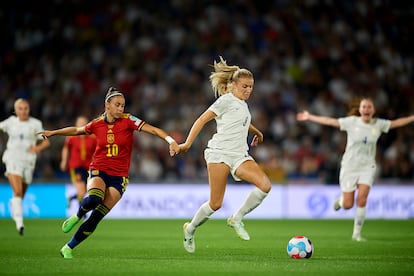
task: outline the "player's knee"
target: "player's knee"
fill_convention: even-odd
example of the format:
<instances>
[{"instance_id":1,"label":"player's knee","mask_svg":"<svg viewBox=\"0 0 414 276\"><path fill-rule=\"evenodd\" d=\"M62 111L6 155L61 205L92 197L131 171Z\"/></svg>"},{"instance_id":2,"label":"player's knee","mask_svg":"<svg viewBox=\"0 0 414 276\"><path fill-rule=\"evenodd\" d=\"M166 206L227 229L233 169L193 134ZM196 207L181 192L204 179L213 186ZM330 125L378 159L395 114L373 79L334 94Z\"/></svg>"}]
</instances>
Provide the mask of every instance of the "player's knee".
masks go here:
<instances>
[{"instance_id":1,"label":"player's knee","mask_svg":"<svg viewBox=\"0 0 414 276\"><path fill-rule=\"evenodd\" d=\"M342 207L344 209L351 209L353 206L353 202L350 202L344 201Z\"/></svg>"},{"instance_id":2,"label":"player's knee","mask_svg":"<svg viewBox=\"0 0 414 276\"><path fill-rule=\"evenodd\" d=\"M270 179L266 176L264 176L261 180L258 185L256 185L261 191L265 193L269 193L272 187L272 185Z\"/></svg>"},{"instance_id":3,"label":"player's knee","mask_svg":"<svg viewBox=\"0 0 414 276\"><path fill-rule=\"evenodd\" d=\"M104 193L102 190L92 188L94 189L92 189L88 191L88 195L83 201L83 206L87 208L88 209L93 209L103 202L104 197Z\"/></svg>"}]
</instances>

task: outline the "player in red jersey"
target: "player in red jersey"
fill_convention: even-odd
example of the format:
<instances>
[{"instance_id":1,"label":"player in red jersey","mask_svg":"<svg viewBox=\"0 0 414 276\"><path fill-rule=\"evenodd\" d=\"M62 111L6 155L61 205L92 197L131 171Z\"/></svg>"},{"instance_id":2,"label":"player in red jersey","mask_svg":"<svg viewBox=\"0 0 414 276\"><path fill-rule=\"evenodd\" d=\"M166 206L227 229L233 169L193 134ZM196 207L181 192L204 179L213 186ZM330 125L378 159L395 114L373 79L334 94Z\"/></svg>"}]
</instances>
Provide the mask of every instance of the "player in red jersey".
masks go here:
<instances>
[{"instance_id":1,"label":"player in red jersey","mask_svg":"<svg viewBox=\"0 0 414 276\"><path fill-rule=\"evenodd\" d=\"M68 171L70 174L71 180L76 190L76 194L67 198L69 207L72 200L76 199L81 202L86 193L86 184L87 182L89 165L92 160L92 157L96 147L96 139L94 135L80 135L78 136L70 136L66 138L61 153L61 160L60 167L62 171ZM76 120L75 127L82 127L88 123L88 119L84 116L79 116Z\"/></svg>"},{"instance_id":2,"label":"player in red jersey","mask_svg":"<svg viewBox=\"0 0 414 276\"><path fill-rule=\"evenodd\" d=\"M90 122L86 126L80 127L67 127L55 130L47 130L40 133L45 139L52 136L59 135L71 136L88 134L87 135L95 134L97 141L97 146L90 167L87 189L88 196L83 199L77 213L68 218L62 225L63 232L68 233L81 219L86 213L92 210L92 212L88 219L84 221L68 243L63 246L60 251L61 255L65 258L72 258L72 250L90 235L94 232L98 224L104 217L117 203L121 198L127 187L132 149L134 131L143 131L159 137L166 140L169 144L170 155L173 156L179 152L179 147L175 140L168 135L164 130L153 126L140 119L129 114L124 114L125 100L123 93L110 86L105 98L105 110L104 114Z\"/></svg>"}]
</instances>

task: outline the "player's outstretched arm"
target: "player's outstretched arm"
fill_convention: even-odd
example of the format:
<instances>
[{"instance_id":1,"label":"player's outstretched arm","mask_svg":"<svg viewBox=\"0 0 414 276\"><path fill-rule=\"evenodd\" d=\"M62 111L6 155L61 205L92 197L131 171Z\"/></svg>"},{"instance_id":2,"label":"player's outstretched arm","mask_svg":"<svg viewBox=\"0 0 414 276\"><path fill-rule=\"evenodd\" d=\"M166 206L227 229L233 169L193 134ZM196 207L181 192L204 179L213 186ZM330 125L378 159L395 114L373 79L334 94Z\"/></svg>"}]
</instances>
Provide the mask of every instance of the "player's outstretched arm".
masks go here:
<instances>
[{"instance_id":1,"label":"player's outstretched arm","mask_svg":"<svg viewBox=\"0 0 414 276\"><path fill-rule=\"evenodd\" d=\"M146 123L146 125L145 123L141 129L141 130L148 133L159 137L164 140L168 142L169 146L169 148L170 156L174 156L180 152L180 149L176 141L163 130L159 128Z\"/></svg>"},{"instance_id":2,"label":"player's outstretched arm","mask_svg":"<svg viewBox=\"0 0 414 276\"><path fill-rule=\"evenodd\" d=\"M308 112L308 111L305 111L297 113L297 117L296 115L298 121L310 121L324 125L331 126L339 128L340 127L338 119L330 117L322 116L315 115Z\"/></svg>"},{"instance_id":3,"label":"player's outstretched arm","mask_svg":"<svg viewBox=\"0 0 414 276\"><path fill-rule=\"evenodd\" d=\"M38 134L43 136L44 139L46 139L50 137L58 135L69 136L74 136L86 134L85 129L84 127L77 127L71 126L73 127L67 127L55 130L46 130L38 133Z\"/></svg>"},{"instance_id":4,"label":"player's outstretched arm","mask_svg":"<svg viewBox=\"0 0 414 276\"><path fill-rule=\"evenodd\" d=\"M403 117L398 119L392 120L391 121L390 129L404 126L410 123L414 122L414 115L410 115L412 116Z\"/></svg>"}]
</instances>

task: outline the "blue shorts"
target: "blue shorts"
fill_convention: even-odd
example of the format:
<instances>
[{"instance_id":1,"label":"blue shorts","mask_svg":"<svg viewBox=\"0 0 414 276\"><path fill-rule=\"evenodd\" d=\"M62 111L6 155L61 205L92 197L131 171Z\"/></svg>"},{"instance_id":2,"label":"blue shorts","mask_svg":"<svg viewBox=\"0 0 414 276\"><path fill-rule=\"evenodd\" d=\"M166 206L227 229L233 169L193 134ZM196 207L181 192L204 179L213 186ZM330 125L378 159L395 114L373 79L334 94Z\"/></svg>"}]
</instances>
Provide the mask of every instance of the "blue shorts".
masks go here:
<instances>
[{"instance_id":1,"label":"blue shorts","mask_svg":"<svg viewBox=\"0 0 414 276\"><path fill-rule=\"evenodd\" d=\"M75 167L77 168L70 169L70 175L72 182L77 182L81 181L85 183L85 185L86 185L88 177L88 170L82 167Z\"/></svg>"},{"instance_id":2,"label":"blue shorts","mask_svg":"<svg viewBox=\"0 0 414 276\"><path fill-rule=\"evenodd\" d=\"M96 177L100 177L104 182L106 186L106 188L113 187L117 190L118 190L121 195L122 196L126 189L129 183L129 178L127 177L117 176L113 176L109 175L102 171L94 169L93 169L89 171L89 174L90 178Z\"/></svg>"}]
</instances>

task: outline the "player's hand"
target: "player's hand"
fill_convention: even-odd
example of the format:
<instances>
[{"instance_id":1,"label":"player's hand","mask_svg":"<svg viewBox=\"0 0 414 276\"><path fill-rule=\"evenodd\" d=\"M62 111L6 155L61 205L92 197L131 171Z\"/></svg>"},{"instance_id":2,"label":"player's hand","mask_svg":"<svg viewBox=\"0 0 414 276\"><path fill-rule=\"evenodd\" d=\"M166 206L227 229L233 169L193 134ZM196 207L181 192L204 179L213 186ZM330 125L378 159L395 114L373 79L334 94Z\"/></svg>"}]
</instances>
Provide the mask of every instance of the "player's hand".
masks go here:
<instances>
[{"instance_id":1,"label":"player's hand","mask_svg":"<svg viewBox=\"0 0 414 276\"><path fill-rule=\"evenodd\" d=\"M250 144L250 145L254 147L258 145L258 144L263 142L263 135L254 135L252 140Z\"/></svg>"},{"instance_id":2,"label":"player's hand","mask_svg":"<svg viewBox=\"0 0 414 276\"><path fill-rule=\"evenodd\" d=\"M60 163L60 167L61 171L66 172L66 164L65 160L62 160Z\"/></svg>"},{"instance_id":3,"label":"player's hand","mask_svg":"<svg viewBox=\"0 0 414 276\"><path fill-rule=\"evenodd\" d=\"M180 148L176 142L174 142L170 144L169 147L169 152L171 157L172 157L179 153L180 152Z\"/></svg>"},{"instance_id":4,"label":"player's hand","mask_svg":"<svg viewBox=\"0 0 414 276\"><path fill-rule=\"evenodd\" d=\"M52 131L44 130L46 131L38 132L37 134L42 136L44 140L45 139L48 139L51 135L52 137Z\"/></svg>"},{"instance_id":5,"label":"player's hand","mask_svg":"<svg viewBox=\"0 0 414 276\"><path fill-rule=\"evenodd\" d=\"M310 113L307 111L302 111L304 112L299 112L296 117L298 121L304 121L309 120Z\"/></svg>"},{"instance_id":6,"label":"player's hand","mask_svg":"<svg viewBox=\"0 0 414 276\"><path fill-rule=\"evenodd\" d=\"M252 140L250 145L253 146L257 146L258 144L258 136L256 135L255 134Z\"/></svg>"},{"instance_id":7,"label":"player's hand","mask_svg":"<svg viewBox=\"0 0 414 276\"><path fill-rule=\"evenodd\" d=\"M185 143L183 143L179 145L181 153L182 152L187 152L190 147L191 146L189 146Z\"/></svg>"}]
</instances>

